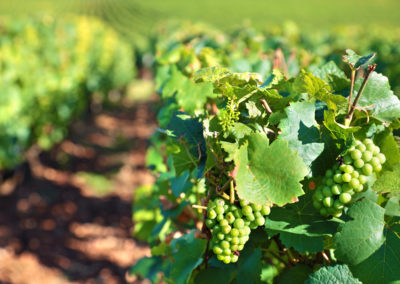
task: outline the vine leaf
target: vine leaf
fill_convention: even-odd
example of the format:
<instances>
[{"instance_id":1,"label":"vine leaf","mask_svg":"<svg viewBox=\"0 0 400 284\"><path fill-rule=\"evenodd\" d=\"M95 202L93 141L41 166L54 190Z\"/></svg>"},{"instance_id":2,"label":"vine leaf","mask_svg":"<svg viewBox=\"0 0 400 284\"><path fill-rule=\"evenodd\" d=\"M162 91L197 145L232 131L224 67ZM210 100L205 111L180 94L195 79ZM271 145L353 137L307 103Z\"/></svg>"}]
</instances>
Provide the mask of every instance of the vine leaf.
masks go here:
<instances>
[{"instance_id":1,"label":"vine leaf","mask_svg":"<svg viewBox=\"0 0 400 284\"><path fill-rule=\"evenodd\" d=\"M320 134L318 128L316 127L317 123L315 120L315 104L308 102L296 102L298 103L293 103L285 109L287 115L287 119L282 119L279 126L282 132L279 137L288 141L290 147L295 150L298 151L299 155L307 166L310 166L313 161L321 154L324 148L324 143L321 143Z\"/></svg>"},{"instance_id":2,"label":"vine leaf","mask_svg":"<svg viewBox=\"0 0 400 284\"><path fill-rule=\"evenodd\" d=\"M339 95L335 95L331 93L331 87L325 82L321 79L312 75L312 73L302 70L300 74L295 78L294 85L294 90L299 93L307 93L313 98L317 100L322 101L326 103L328 108L332 110L341 112L346 109L347 101L343 96Z\"/></svg>"},{"instance_id":3,"label":"vine leaf","mask_svg":"<svg viewBox=\"0 0 400 284\"><path fill-rule=\"evenodd\" d=\"M135 265L130 268L129 274L132 275L136 275L142 278L146 278L150 280L150 281L154 283L157 281L158 277L158 273L163 270L163 266L165 266L164 262L161 256L153 256L151 257L145 257L140 259Z\"/></svg>"},{"instance_id":4,"label":"vine leaf","mask_svg":"<svg viewBox=\"0 0 400 284\"><path fill-rule=\"evenodd\" d=\"M178 284L182 283L186 283L186 279L190 276L193 270L202 263L203 259L202 257L205 250L207 241L204 239L198 239L194 237L194 230L180 238L175 239L171 242L173 263L171 263L171 267L169 272L169 276L174 282Z\"/></svg>"},{"instance_id":5,"label":"vine leaf","mask_svg":"<svg viewBox=\"0 0 400 284\"><path fill-rule=\"evenodd\" d=\"M357 54L352 50L351 49L347 49L346 51L346 55L343 56L343 61L349 64L351 69L355 69L356 70L360 68L363 65L369 62L375 55L375 53L372 53L366 56L361 56Z\"/></svg>"},{"instance_id":6,"label":"vine leaf","mask_svg":"<svg viewBox=\"0 0 400 284\"><path fill-rule=\"evenodd\" d=\"M309 278L303 283L308 284L331 283L335 283L358 284L363 284L353 276L348 266L343 264L338 264L333 266L325 266L321 268L309 276Z\"/></svg>"},{"instance_id":7,"label":"vine leaf","mask_svg":"<svg viewBox=\"0 0 400 284\"><path fill-rule=\"evenodd\" d=\"M391 122L396 118L400 117L400 101L398 97L394 95L393 91L391 91L389 83L388 78L379 73L373 72L370 76L367 84L360 98L358 105L362 107L373 105L372 116L382 121ZM362 83L362 79L356 81L355 89L359 89Z\"/></svg>"},{"instance_id":8,"label":"vine leaf","mask_svg":"<svg viewBox=\"0 0 400 284\"><path fill-rule=\"evenodd\" d=\"M281 208L277 207L273 207L270 214L266 220L265 227L270 237L279 233L281 240L287 248L292 247L298 251L303 253L308 252L312 253L322 251L324 248L324 238L333 236L339 223L334 220L328 220L321 216L317 210L316 211L312 204L312 194L305 194L299 198L299 202L285 206Z\"/></svg>"},{"instance_id":9,"label":"vine leaf","mask_svg":"<svg viewBox=\"0 0 400 284\"><path fill-rule=\"evenodd\" d=\"M277 283L280 284L290 283L293 284L303 284L307 279L309 274L312 273L312 269L308 266L303 264L298 264L288 269L281 274L279 278Z\"/></svg>"},{"instance_id":10,"label":"vine leaf","mask_svg":"<svg viewBox=\"0 0 400 284\"><path fill-rule=\"evenodd\" d=\"M385 283L400 283L400 270L398 269L400 266L400 259L399 255L400 249L400 218L394 218L391 223L386 225L384 233L386 240L382 246L372 255L367 259L358 265L351 267L353 274L366 284Z\"/></svg>"},{"instance_id":11,"label":"vine leaf","mask_svg":"<svg viewBox=\"0 0 400 284\"><path fill-rule=\"evenodd\" d=\"M297 152L288 147L287 141L280 139L275 140L271 145L268 145L268 140L266 136L258 133L252 133L248 139L248 144L241 147L237 153L235 159L235 163L238 168L236 176L237 190L239 197L253 203L262 204L269 202L282 206L287 203L292 202L299 196L304 194L300 182L308 173L307 167L299 156Z\"/></svg>"},{"instance_id":12,"label":"vine leaf","mask_svg":"<svg viewBox=\"0 0 400 284\"><path fill-rule=\"evenodd\" d=\"M368 199L366 199L355 203L350 207L348 215L354 219L339 226L339 232L334 235L334 242L336 246L335 254L338 260L340 260L351 265L357 265L373 254L385 241L385 237L383 233L384 225L384 214L385 210L381 207Z\"/></svg>"},{"instance_id":13,"label":"vine leaf","mask_svg":"<svg viewBox=\"0 0 400 284\"><path fill-rule=\"evenodd\" d=\"M324 113L324 121L323 123L325 127L329 130L336 139L342 139L346 141L346 140L351 139L353 133L354 133L361 129L361 127L348 127L344 125L337 122L336 121L335 116L335 112L331 110L326 110Z\"/></svg>"},{"instance_id":14,"label":"vine leaf","mask_svg":"<svg viewBox=\"0 0 400 284\"><path fill-rule=\"evenodd\" d=\"M400 194L400 163L393 168L393 171L385 171L374 184L373 187L374 190L379 193L392 192L396 192Z\"/></svg>"},{"instance_id":15,"label":"vine leaf","mask_svg":"<svg viewBox=\"0 0 400 284\"><path fill-rule=\"evenodd\" d=\"M386 170L393 170L394 166L400 163L400 151L393 135L393 133L390 129L386 129L386 130L376 135L376 136L374 140L376 145L380 147L381 153L383 153L386 157L386 161L383 165L383 169Z\"/></svg>"}]
</instances>

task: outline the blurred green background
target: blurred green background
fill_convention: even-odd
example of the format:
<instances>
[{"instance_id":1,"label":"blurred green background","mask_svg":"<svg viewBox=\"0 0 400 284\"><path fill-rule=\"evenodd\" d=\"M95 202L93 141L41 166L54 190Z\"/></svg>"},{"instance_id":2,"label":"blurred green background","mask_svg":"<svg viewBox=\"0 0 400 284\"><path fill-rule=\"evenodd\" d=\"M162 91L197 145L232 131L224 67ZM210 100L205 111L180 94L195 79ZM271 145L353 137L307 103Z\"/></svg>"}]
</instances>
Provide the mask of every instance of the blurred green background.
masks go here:
<instances>
[{"instance_id":1,"label":"blurred green background","mask_svg":"<svg viewBox=\"0 0 400 284\"><path fill-rule=\"evenodd\" d=\"M61 0L57 1L41 0L20 0L16 1L0 1L0 15L44 12L63 13L82 13L100 17L126 36L130 37L149 32L153 28L168 19L182 19L194 21L202 21L222 29L231 29L249 21L257 28L268 28L272 25L279 25L288 21L293 21L302 29L310 30L332 29L338 26L358 25L368 28L379 26L389 29L400 26L400 0L338 0L334 1L306 0L302 1L294 0L255 0L249 1L229 0L154 0L150 1L128 0Z\"/></svg>"}]
</instances>

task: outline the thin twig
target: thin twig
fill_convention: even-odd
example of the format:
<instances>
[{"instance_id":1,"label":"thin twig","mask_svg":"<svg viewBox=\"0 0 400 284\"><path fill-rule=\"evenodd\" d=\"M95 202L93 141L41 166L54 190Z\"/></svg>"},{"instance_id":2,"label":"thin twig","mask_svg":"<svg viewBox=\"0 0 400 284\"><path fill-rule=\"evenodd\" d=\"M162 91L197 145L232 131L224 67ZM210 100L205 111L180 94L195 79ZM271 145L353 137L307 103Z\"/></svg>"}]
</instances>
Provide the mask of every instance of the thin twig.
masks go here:
<instances>
[{"instance_id":1,"label":"thin twig","mask_svg":"<svg viewBox=\"0 0 400 284\"><path fill-rule=\"evenodd\" d=\"M364 90L369 78L371 74L375 69L376 68L376 64L375 64L368 66L368 69L361 86L355 99L352 105L349 113L346 118L346 126L349 126L351 122L357 104Z\"/></svg>"},{"instance_id":2,"label":"thin twig","mask_svg":"<svg viewBox=\"0 0 400 284\"><path fill-rule=\"evenodd\" d=\"M260 100L263 105L263 106L269 115L270 114L272 113L272 111L266 100L262 98L261 100L260 98Z\"/></svg>"},{"instance_id":3,"label":"thin twig","mask_svg":"<svg viewBox=\"0 0 400 284\"><path fill-rule=\"evenodd\" d=\"M349 114L351 109L352 102L351 101L353 93L355 80L356 71L357 70L353 69L351 71L351 79L350 92L348 100L348 109L347 113Z\"/></svg>"},{"instance_id":4,"label":"thin twig","mask_svg":"<svg viewBox=\"0 0 400 284\"><path fill-rule=\"evenodd\" d=\"M207 207L205 206L195 204L191 206L193 207L192 208L202 209L203 210L207 210Z\"/></svg>"}]
</instances>

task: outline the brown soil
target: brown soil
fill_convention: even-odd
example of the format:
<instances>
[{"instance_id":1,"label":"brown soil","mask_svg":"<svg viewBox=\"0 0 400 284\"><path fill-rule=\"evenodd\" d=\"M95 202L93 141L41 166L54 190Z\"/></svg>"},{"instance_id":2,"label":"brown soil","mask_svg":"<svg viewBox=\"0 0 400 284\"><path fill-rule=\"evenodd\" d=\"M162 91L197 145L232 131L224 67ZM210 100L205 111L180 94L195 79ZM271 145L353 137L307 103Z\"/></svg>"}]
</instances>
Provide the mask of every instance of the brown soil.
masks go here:
<instances>
[{"instance_id":1,"label":"brown soil","mask_svg":"<svg viewBox=\"0 0 400 284\"><path fill-rule=\"evenodd\" d=\"M7 195L0 197L0 283L127 283L126 272L140 257L150 254L148 246L133 239L131 233L133 225L131 219L133 191L138 185L153 183L153 178L145 167L145 153L149 136L153 133L155 126L154 102L142 102L130 107L126 106L92 115L74 124L67 139L49 152L42 153L33 148L28 153L28 165L23 182ZM112 187L109 191L100 193L81 177L78 173L83 171L93 173L106 177Z\"/></svg>"}]
</instances>

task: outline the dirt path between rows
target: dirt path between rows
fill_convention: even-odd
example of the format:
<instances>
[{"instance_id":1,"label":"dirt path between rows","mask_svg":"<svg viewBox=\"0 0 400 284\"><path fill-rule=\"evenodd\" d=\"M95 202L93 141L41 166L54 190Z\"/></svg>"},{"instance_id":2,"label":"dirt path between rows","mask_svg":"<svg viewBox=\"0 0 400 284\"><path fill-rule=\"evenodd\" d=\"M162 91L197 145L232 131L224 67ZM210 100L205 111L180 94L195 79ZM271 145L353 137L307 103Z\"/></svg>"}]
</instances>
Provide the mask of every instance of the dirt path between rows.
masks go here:
<instances>
[{"instance_id":1,"label":"dirt path between rows","mask_svg":"<svg viewBox=\"0 0 400 284\"><path fill-rule=\"evenodd\" d=\"M66 140L49 152L41 153L31 150L29 157L30 170L26 171L24 181L8 195L0 197L0 283L126 283L126 273L130 266L141 257L149 254L149 248L144 244L134 240L131 235L133 225L131 219L133 193L135 188L143 184L152 184L153 178L145 167L145 153L149 136L153 133L155 126L155 115L154 102L141 102L131 107L127 106L115 108L111 111L104 111L74 124Z\"/></svg>"}]
</instances>

